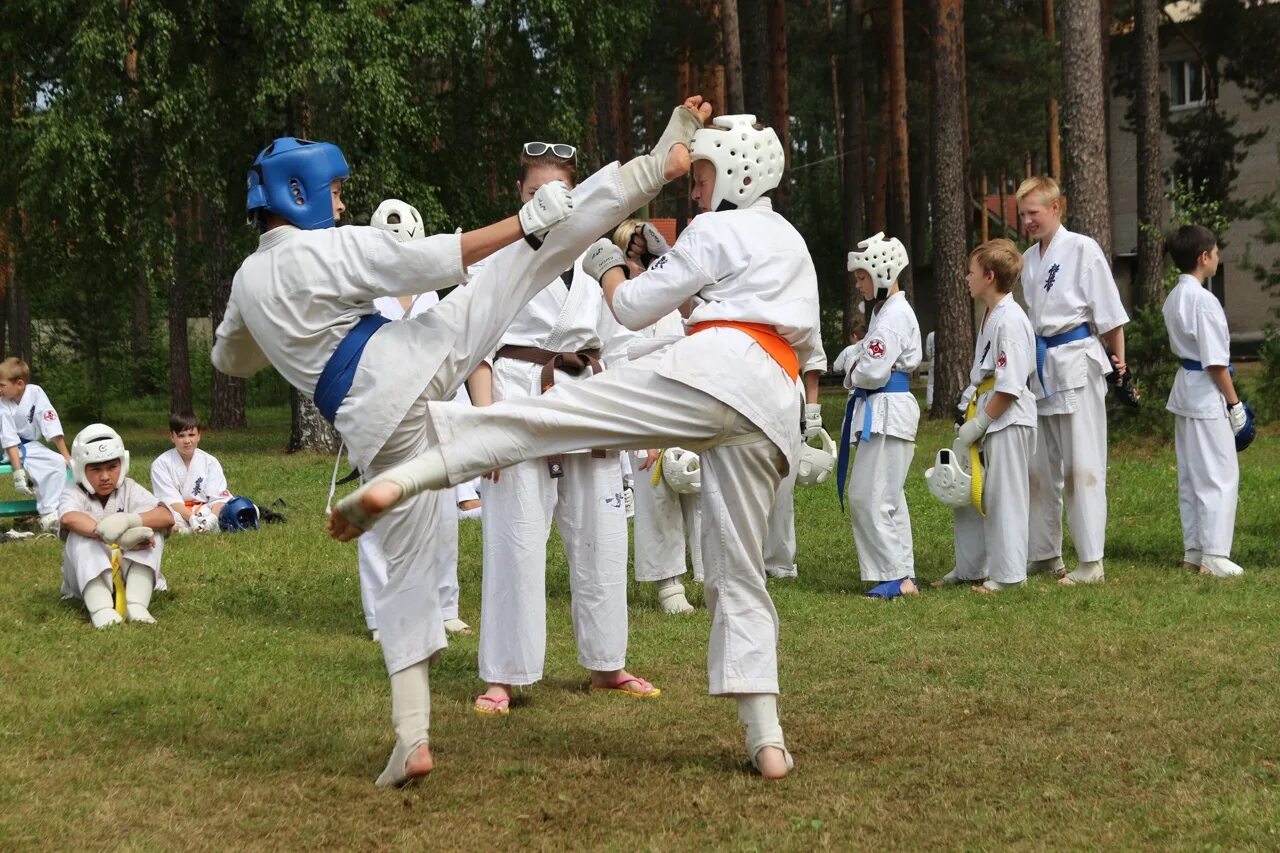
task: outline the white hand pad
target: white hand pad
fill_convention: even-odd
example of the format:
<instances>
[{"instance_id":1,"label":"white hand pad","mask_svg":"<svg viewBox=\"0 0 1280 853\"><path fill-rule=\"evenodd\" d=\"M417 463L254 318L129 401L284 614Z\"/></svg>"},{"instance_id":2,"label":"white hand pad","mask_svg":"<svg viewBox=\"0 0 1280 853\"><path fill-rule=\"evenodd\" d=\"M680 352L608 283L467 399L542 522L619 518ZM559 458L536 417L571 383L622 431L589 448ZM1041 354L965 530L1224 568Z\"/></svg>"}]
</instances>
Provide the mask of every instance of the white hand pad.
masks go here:
<instances>
[{"instance_id":1,"label":"white hand pad","mask_svg":"<svg viewBox=\"0 0 1280 853\"><path fill-rule=\"evenodd\" d=\"M114 513L102 519L96 527L97 534L105 541L112 544L117 544L124 533L132 528L141 527L142 523L140 515L136 513Z\"/></svg>"},{"instance_id":2,"label":"white hand pad","mask_svg":"<svg viewBox=\"0 0 1280 853\"><path fill-rule=\"evenodd\" d=\"M616 267L621 267L625 270L625 259L621 250L610 240L601 238L589 247L583 258L583 271L599 282L605 273Z\"/></svg>"},{"instance_id":3,"label":"white hand pad","mask_svg":"<svg viewBox=\"0 0 1280 853\"><path fill-rule=\"evenodd\" d=\"M154 535L154 531L150 527L141 526L131 528L123 533L116 542L122 551L128 551L146 543Z\"/></svg>"},{"instance_id":4,"label":"white hand pad","mask_svg":"<svg viewBox=\"0 0 1280 853\"><path fill-rule=\"evenodd\" d=\"M543 238L550 229L560 222L568 218L573 212L573 199L570 190L563 181L556 180L543 185L521 209L519 215L521 227L525 234L539 239Z\"/></svg>"},{"instance_id":5,"label":"white hand pad","mask_svg":"<svg viewBox=\"0 0 1280 853\"><path fill-rule=\"evenodd\" d=\"M31 486L26 470L22 468L13 471L13 485L15 490L19 493L29 497L34 496L34 492Z\"/></svg>"}]
</instances>

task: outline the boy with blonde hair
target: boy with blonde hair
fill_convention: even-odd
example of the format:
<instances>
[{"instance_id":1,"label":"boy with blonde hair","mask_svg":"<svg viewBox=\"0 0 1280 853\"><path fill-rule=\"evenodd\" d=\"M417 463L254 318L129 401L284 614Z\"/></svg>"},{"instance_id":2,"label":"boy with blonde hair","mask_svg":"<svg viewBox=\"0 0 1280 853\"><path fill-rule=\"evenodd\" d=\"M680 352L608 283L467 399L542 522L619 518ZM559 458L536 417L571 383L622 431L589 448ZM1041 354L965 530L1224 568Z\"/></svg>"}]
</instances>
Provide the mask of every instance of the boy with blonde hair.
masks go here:
<instances>
[{"instance_id":1,"label":"boy with blonde hair","mask_svg":"<svg viewBox=\"0 0 1280 853\"><path fill-rule=\"evenodd\" d=\"M25 362L14 356L0 362L0 443L8 456L13 473L14 488L20 493L36 498L41 527L46 531L55 530L58 519L58 504L66 479L66 473L71 464L71 455L66 445L59 416L42 388L30 382L30 368ZM57 454L42 443L41 439L53 442L57 449Z\"/></svg>"},{"instance_id":2,"label":"boy with blonde hair","mask_svg":"<svg viewBox=\"0 0 1280 853\"><path fill-rule=\"evenodd\" d=\"M1060 581L1066 585L1104 582L1103 562L1107 513L1106 492L1107 463L1106 376L1113 371L1126 372L1124 326L1128 321L1107 258L1093 238L1071 232L1061 224L1066 200L1053 177L1032 177L1023 182L1016 193L1020 220L1029 237L1036 241L1023 255L1022 283L1029 317L1036 335L1036 385L1039 434L1031 470L1031 504L1028 572L1062 574L1062 516L1064 495L1079 566Z\"/></svg>"}]
</instances>

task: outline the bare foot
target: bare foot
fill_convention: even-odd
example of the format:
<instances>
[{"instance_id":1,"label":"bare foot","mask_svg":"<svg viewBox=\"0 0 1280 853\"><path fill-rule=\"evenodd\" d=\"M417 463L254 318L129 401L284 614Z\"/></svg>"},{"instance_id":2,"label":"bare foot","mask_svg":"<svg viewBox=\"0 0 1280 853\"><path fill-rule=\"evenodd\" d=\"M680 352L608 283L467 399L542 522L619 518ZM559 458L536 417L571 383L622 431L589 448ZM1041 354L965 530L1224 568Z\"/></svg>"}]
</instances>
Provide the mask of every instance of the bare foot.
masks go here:
<instances>
[{"instance_id":1,"label":"bare foot","mask_svg":"<svg viewBox=\"0 0 1280 853\"><path fill-rule=\"evenodd\" d=\"M918 595L920 591L912 578L904 578L900 586L901 595Z\"/></svg>"},{"instance_id":2,"label":"bare foot","mask_svg":"<svg viewBox=\"0 0 1280 853\"><path fill-rule=\"evenodd\" d=\"M419 779L430 773L434 767L434 760L427 743L423 743L412 752L405 763L405 775L407 780Z\"/></svg>"},{"instance_id":3,"label":"bare foot","mask_svg":"<svg viewBox=\"0 0 1280 853\"><path fill-rule=\"evenodd\" d=\"M669 181L687 174L691 167L691 158L688 148L682 143L677 143L669 149L664 165L664 180ZM683 105L697 116L701 124L705 125L712 115L713 107L710 102L705 102L701 96L695 95L686 99Z\"/></svg>"},{"instance_id":4,"label":"bare foot","mask_svg":"<svg viewBox=\"0 0 1280 853\"><path fill-rule=\"evenodd\" d=\"M332 538L345 542L358 537L364 533L365 529L359 526L343 512L343 504L354 498L358 500L359 508L367 518L377 517L395 505L401 498L404 489L398 484L388 479L371 483L363 487L348 498L338 503L331 512L328 523L328 532Z\"/></svg>"},{"instance_id":5,"label":"bare foot","mask_svg":"<svg viewBox=\"0 0 1280 853\"><path fill-rule=\"evenodd\" d=\"M763 778L773 780L784 778L789 771L784 750L773 746L765 746L756 753L754 763Z\"/></svg>"}]
</instances>

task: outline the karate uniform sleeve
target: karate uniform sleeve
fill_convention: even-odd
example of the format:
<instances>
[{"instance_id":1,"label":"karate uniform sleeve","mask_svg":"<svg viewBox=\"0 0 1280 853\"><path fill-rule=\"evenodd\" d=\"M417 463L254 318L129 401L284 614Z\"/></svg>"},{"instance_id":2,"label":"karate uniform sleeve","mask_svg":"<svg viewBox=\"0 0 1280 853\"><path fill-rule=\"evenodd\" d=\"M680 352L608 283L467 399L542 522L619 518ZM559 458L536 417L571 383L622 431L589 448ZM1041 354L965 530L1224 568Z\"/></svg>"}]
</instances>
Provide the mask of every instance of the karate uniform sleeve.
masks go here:
<instances>
[{"instance_id":1,"label":"karate uniform sleeve","mask_svg":"<svg viewBox=\"0 0 1280 853\"><path fill-rule=\"evenodd\" d=\"M210 359L216 369L228 375L247 379L271 364L245 324L235 301L234 297L228 302L224 316L215 333L215 340Z\"/></svg>"},{"instance_id":2,"label":"karate uniform sleeve","mask_svg":"<svg viewBox=\"0 0 1280 853\"><path fill-rule=\"evenodd\" d=\"M848 388L878 389L886 385L893 371L893 367L904 347L896 330L885 328L870 332L862 344L863 350L850 372Z\"/></svg>"},{"instance_id":3,"label":"karate uniform sleeve","mask_svg":"<svg viewBox=\"0 0 1280 853\"><path fill-rule=\"evenodd\" d=\"M366 275L361 276L371 299L380 296L416 295L464 283L466 279L466 272L462 264L461 234L443 234L403 243L395 239L390 233L371 227L358 227L353 230L352 238L358 240L367 267Z\"/></svg>"},{"instance_id":4,"label":"karate uniform sleeve","mask_svg":"<svg viewBox=\"0 0 1280 853\"><path fill-rule=\"evenodd\" d=\"M628 360L627 354L631 343L642 338L639 333L626 328L619 323L602 299L596 330L602 345L602 360L607 367L622 363ZM587 286L594 286L593 282Z\"/></svg>"},{"instance_id":5,"label":"karate uniform sleeve","mask_svg":"<svg viewBox=\"0 0 1280 853\"><path fill-rule=\"evenodd\" d=\"M1014 336L1007 334L1003 329L996 335L995 346L994 375L995 381L994 390L1018 397L1027 389L1028 375L1033 371L1034 355L1028 352L1024 343Z\"/></svg>"},{"instance_id":6,"label":"karate uniform sleeve","mask_svg":"<svg viewBox=\"0 0 1280 853\"><path fill-rule=\"evenodd\" d=\"M227 481L220 462L213 455L208 455L205 485L205 493L209 496L210 502L228 499L232 496L228 489Z\"/></svg>"},{"instance_id":7,"label":"karate uniform sleeve","mask_svg":"<svg viewBox=\"0 0 1280 853\"><path fill-rule=\"evenodd\" d=\"M64 434L60 419L46 393L41 388L37 394L36 404L37 408L36 417L39 422L41 434L44 439L50 440Z\"/></svg>"},{"instance_id":8,"label":"karate uniform sleeve","mask_svg":"<svg viewBox=\"0 0 1280 853\"><path fill-rule=\"evenodd\" d=\"M83 497L83 493L75 482L67 482L59 498L57 513L60 518L68 512L77 511L88 511Z\"/></svg>"},{"instance_id":9,"label":"karate uniform sleeve","mask_svg":"<svg viewBox=\"0 0 1280 853\"><path fill-rule=\"evenodd\" d=\"M17 446L20 442L16 429L11 417L6 413L0 413L0 449L7 449L11 447Z\"/></svg>"},{"instance_id":10,"label":"karate uniform sleeve","mask_svg":"<svg viewBox=\"0 0 1280 853\"><path fill-rule=\"evenodd\" d=\"M654 261L647 271L621 285L614 293L612 308L615 317L626 328L637 331L655 323L670 312L676 310L688 299L705 287L715 282L715 277L703 264L702 242L695 221L680 237L671 250Z\"/></svg>"},{"instance_id":11,"label":"karate uniform sleeve","mask_svg":"<svg viewBox=\"0 0 1280 853\"><path fill-rule=\"evenodd\" d=\"M174 481L172 467L165 462L165 454L153 460L150 471L151 482L155 495L166 504L178 503L183 501L180 491L180 484Z\"/></svg>"},{"instance_id":12,"label":"karate uniform sleeve","mask_svg":"<svg viewBox=\"0 0 1280 853\"><path fill-rule=\"evenodd\" d=\"M1229 333L1225 317L1215 298L1208 291L1204 291L1204 300L1198 302L1195 307L1195 329L1199 358L1202 366L1226 366L1230 364Z\"/></svg>"},{"instance_id":13,"label":"karate uniform sleeve","mask_svg":"<svg viewBox=\"0 0 1280 853\"><path fill-rule=\"evenodd\" d=\"M827 359L821 338L820 329L820 323L815 323L800 346L796 348L797 357L800 364L800 372L802 376L812 371L825 372L827 365Z\"/></svg>"},{"instance_id":14,"label":"karate uniform sleeve","mask_svg":"<svg viewBox=\"0 0 1280 853\"><path fill-rule=\"evenodd\" d=\"M1128 322L1129 318L1123 306L1120 295L1109 265L1099 246L1093 240L1087 240L1086 248L1082 252L1081 263L1084 286L1091 309L1093 330L1097 334L1104 334Z\"/></svg>"}]
</instances>

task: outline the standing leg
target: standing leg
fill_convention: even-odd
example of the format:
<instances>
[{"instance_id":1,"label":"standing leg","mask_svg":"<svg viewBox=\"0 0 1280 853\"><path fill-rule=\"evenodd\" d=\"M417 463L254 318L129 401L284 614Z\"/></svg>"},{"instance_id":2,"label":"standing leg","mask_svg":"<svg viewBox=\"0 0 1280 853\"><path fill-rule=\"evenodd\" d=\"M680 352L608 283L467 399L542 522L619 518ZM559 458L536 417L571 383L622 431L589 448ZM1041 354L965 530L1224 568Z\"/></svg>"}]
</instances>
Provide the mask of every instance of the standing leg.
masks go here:
<instances>
[{"instance_id":1,"label":"standing leg","mask_svg":"<svg viewBox=\"0 0 1280 853\"><path fill-rule=\"evenodd\" d=\"M634 542L634 571L637 582L657 583L660 607L670 615L694 612L687 599L680 578L685 572L685 531L682 516L682 498L661 482L652 484L653 468L640 471L636 465L633 480L635 511L633 524Z\"/></svg>"},{"instance_id":2,"label":"standing leg","mask_svg":"<svg viewBox=\"0 0 1280 853\"><path fill-rule=\"evenodd\" d=\"M1180 518L1184 544L1184 567L1198 572L1202 564L1202 543L1201 522L1196 492L1196 478L1193 469L1198 459L1194 458L1195 449L1194 426L1192 420L1175 414L1175 444Z\"/></svg>"},{"instance_id":3,"label":"standing leg","mask_svg":"<svg viewBox=\"0 0 1280 853\"><path fill-rule=\"evenodd\" d=\"M471 634L471 627L459 618L459 603L460 589L458 581L458 511L449 512L448 502L456 498L456 493L451 490L445 497L435 533L432 538L430 547L437 551L441 562L440 598L446 633Z\"/></svg>"},{"instance_id":4,"label":"standing leg","mask_svg":"<svg viewBox=\"0 0 1280 853\"><path fill-rule=\"evenodd\" d=\"M685 495L680 497L680 503L684 524L684 534L689 544L690 558L693 570L693 581L700 583L704 581L705 574L702 550L701 529L701 508L699 495Z\"/></svg>"},{"instance_id":5,"label":"standing leg","mask_svg":"<svg viewBox=\"0 0 1280 853\"><path fill-rule=\"evenodd\" d=\"M911 544L902 537L903 526L899 518L901 498L902 480L898 479L903 457L901 449L889 443L898 440L876 433L869 440L859 441L848 485L851 524L858 555L861 579L868 582L882 582L914 576L914 565L905 559L911 552Z\"/></svg>"},{"instance_id":6,"label":"standing leg","mask_svg":"<svg viewBox=\"0 0 1280 853\"><path fill-rule=\"evenodd\" d=\"M1084 388L1077 389L1078 409L1069 415L1060 416L1063 427L1061 439L1064 480L1064 496L1072 538L1079 562L1078 568L1063 579L1064 584L1099 583L1105 580L1103 561L1107 515L1106 490L1107 462L1107 429L1105 403L1106 385L1101 376L1092 375Z\"/></svg>"},{"instance_id":7,"label":"standing leg","mask_svg":"<svg viewBox=\"0 0 1280 853\"><path fill-rule=\"evenodd\" d=\"M1028 573L1056 572L1062 568L1062 496L1064 481L1062 466L1061 436L1065 415L1040 415L1037 422L1037 441L1029 470L1030 505L1028 555L1032 563Z\"/></svg>"},{"instance_id":8,"label":"standing leg","mask_svg":"<svg viewBox=\"0 0 1280 853\"><path fill-rule=\"evenodd\" d=\"M986 573L991 590L1024 583L1026 579L1029 505L1029 487L1028 462L1035 439L1033 427L1013 425L987 435L984 444L986 467L984 484L986 517L983 524L984 537L986 544Z\"/></svg>"},{"instance_id":9,"label":"standing leg","mask_svg":"<svg viewBox=\"0 0 1280 853\"><path fill-rule=\"evenodd\" d=\"M765 565L768 576L775 578L795 578L797 574L797 553L795 529L794 496L798 467L793 465L780 484L768 518L768 528L765 551Z\"/></svg>"},{"instance_id":10,"label":"standing leg","mask_svg":"<svg viewBox=\"0 0 1280 853\"><path fill-rule=\"evenodd\" d=\"M386 559L376 532L371 531L357 541L358 565L362 607L367 628L372 634L372 638L376 643L379 639L377 627L375 604L382 587L386 584L387 574Z\"/></svg>"},{"instance_id":11,"label":"standing leg","mask_svg":"<svg viewBox=\"0 0 1280 853\"><path fill-rule=\"evenodd\" d=\"M1195 491L1202 533L1203 571L1219 577L1237 576L1244 570L1229 559L1232 547L1238 498L1239 468L1233 433L1225 415L1219 418L1190 420L1190 430L1194 444Z\"/></svg>"}]
</instances>

